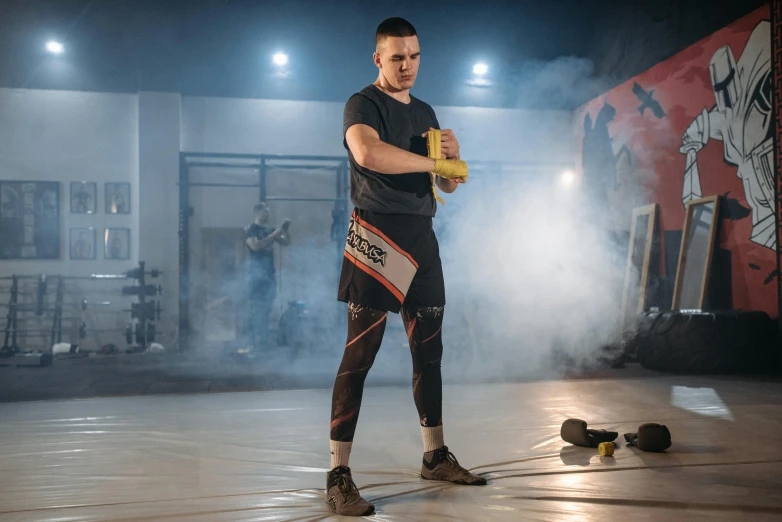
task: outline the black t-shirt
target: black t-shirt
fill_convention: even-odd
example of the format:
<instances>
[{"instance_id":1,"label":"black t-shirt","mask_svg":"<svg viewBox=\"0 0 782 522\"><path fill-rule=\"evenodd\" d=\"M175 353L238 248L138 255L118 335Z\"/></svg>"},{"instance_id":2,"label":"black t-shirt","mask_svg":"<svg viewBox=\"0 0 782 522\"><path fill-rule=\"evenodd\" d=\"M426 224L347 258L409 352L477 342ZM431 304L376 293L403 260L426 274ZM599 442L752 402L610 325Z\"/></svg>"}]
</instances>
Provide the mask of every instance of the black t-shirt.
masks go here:
<instances>
[{"instance_id":1,"label":"black t-shirt","mask_svg":"<svg viewBox=\"0 0 782 522\"><path fill-rule=\"evenodd\" d=\"M251 250L246 243L246 239L253 237L263 240L274 232L274 228L266 227L253 223L245 227L245 244L249 253L249 261L248 265L249 275L256 279L265 279L272 280L275 276L273 244L271 244L265 248L258 251Z\"/></svg>"},{"instance_id":2,"label":"black t-shirt","mask_svg":"<svg viewBox=\"0 0 782 522\"><path fill-rule=\"evenodd\" d=\"M431 217L435 215L436 209L430 174L426 172L394 175L386 175L361 167L355 160L344 138L348 128L355 124L364 124L376 130L381 141L410 152L424 156L428 156L426 139L420 136L431 128L440 129L439 124L431 106L412 96L409 105L397 100L373 85L369 85L349 98L344 110L343 131L343 144L348 151L351 176L351 200L356 207L374 212L386 214L410 214Z\"/></svg>"}]
</instances>

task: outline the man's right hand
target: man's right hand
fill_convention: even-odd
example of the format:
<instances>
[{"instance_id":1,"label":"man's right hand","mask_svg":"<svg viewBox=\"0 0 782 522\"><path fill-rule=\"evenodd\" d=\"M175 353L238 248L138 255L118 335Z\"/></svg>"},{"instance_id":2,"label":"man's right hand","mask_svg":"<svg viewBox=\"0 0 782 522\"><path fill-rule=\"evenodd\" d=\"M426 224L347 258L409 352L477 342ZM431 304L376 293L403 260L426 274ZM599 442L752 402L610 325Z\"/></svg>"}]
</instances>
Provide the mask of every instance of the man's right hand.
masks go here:
<instances>
[{"instance_id":1,"label":"man's right hand","mask_svg":"<svg viewBox=\"0 0 782 522\"><path fill-rule=\"evenodd\" d=\"M435 166L432 172L437 175L446 179L458 179L462 181L466 181L468 177L468 167L466 162L462 160L435 159Z\"/></svg>"}]
</instances>

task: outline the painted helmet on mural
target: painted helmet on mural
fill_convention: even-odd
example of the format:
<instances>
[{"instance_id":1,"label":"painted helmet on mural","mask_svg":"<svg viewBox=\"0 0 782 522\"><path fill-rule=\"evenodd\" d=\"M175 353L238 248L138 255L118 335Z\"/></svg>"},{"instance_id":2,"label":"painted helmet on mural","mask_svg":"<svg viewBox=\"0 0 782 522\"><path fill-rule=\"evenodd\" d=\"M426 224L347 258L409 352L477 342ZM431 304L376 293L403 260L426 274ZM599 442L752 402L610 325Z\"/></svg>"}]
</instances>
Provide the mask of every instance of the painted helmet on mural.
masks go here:
<instances>
[{"instance_id":1,"label":"painted helmet on mural","mask_svg":"<svg viewBox=\"0 0 782 522\"><path fill-rule=\"evenodd\" d=\"M718 49L712 57L709 66L711 82L719 111L724 112L735 107L740 95L740 86L738 82L738 73L735 59L730 47L726 45Z\"/></svg>"}]
</instances>

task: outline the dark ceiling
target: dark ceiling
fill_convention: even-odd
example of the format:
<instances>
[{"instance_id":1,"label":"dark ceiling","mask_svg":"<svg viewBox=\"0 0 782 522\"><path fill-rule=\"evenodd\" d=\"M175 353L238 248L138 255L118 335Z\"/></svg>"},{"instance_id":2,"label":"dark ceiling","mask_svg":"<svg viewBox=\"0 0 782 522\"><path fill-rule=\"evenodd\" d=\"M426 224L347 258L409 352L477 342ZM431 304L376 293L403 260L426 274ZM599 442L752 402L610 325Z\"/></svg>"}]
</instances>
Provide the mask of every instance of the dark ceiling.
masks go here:
<instances>
[{"instance_id":1,"label":"dark ceiling","mask_svg":"<svg viewBox=\"0 0 782 522\"><path fill-rule=\"evenodd\" d=\"M405 16L417 27L422 48L422 67L414 94L435 105L460 105L493 107L572 108L668 57L765 3L756 0L710 1L697 0L575 1L411 2L373 3L369 1L131 0L0 0L0 86L118 92L173 91L188 95L336 101L343 102L351 93L372 82L378 73L371 60L375 27L385 16ZM486 86L472 83L472 64L480 60L489 64ZM286 76L279 74L270 58L276 50L283 50L291 57ZM56 57L47 55L43 45L49 38L64 42L66 53Z\"/></svg>"}]
</instances>

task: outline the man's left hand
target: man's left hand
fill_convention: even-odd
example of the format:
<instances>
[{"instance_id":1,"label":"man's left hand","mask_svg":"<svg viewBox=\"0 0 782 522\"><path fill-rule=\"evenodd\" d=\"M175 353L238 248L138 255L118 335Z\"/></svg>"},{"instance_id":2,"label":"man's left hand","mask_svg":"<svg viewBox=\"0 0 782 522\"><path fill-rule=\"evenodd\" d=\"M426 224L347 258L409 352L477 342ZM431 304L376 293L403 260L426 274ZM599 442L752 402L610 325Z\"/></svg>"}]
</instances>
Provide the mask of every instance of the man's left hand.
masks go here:
<instances>
[{"instance_id":1,"label":"man's left hand","mask_svg":"<svg viewBox=\"0 0 782 522\"><path fill-rule=\"evenodd\" d=\"M441 151L444 156L445 154L446 159L460 159L459 153L460 149L458 141L453 131L449 129L441 130Z\"/></svg>"},{"instance_id":2,"label":"man's left hand","mask_svg":"<svg viewBox=\"0 0 782 522\"><path fill-rule=\"evenodd\" d=\"M453 131L449 129L440 130L441 134L441 151L442 159L460 159L459 152L460 154L460 147ZM426 138L429 132L423 133L422 137Z\"/></svg>"}]
</instances>

